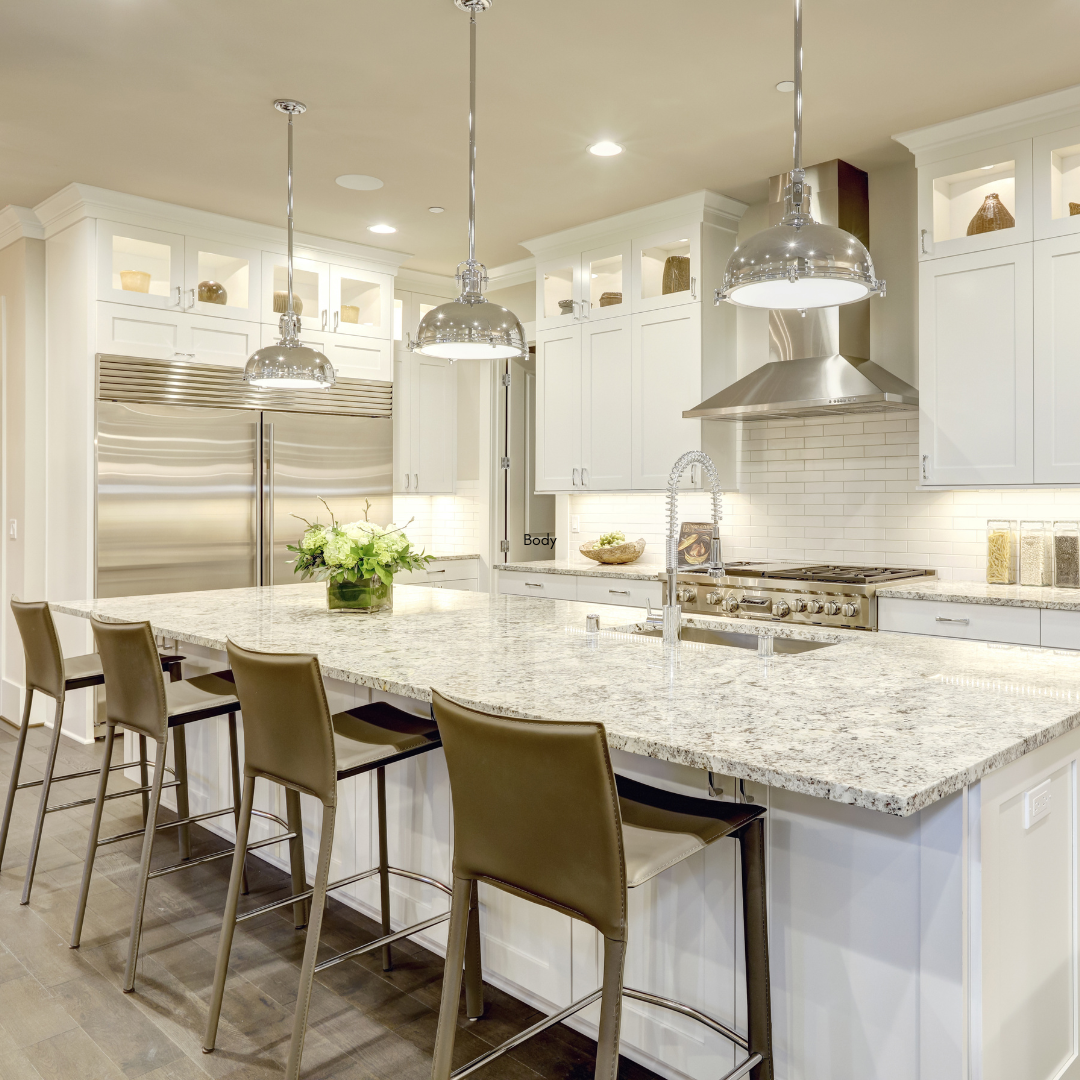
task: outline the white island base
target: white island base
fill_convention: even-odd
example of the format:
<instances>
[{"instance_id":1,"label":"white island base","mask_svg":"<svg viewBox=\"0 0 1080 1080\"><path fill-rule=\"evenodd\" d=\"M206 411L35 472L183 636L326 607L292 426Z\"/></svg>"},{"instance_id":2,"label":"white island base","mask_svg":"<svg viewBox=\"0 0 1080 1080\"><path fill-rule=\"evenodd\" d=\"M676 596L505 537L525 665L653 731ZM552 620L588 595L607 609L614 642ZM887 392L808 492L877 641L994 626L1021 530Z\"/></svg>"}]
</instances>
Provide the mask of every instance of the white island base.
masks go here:
<instances>
[{"instance_id":1,"label":"white island base","mask_svg":"<svg viewBox=\"0 0 1080 1080\"><path fill-rule=\"evenodd\" d=\"M1078 1047L1077 778L1080 732L1073 730L907 819L728 777L711 777L720 798L747 797L766 803L774 1049L777 1080L1076 1080ZM745 1031L737 844L721 840L631 894L627 985L682 1000ZM600 986L602 951L593 928L485 886L480 887L484 978L547 1013ZM450 881L452 823L450 790L441 750L393 766L386 772L390 863ZM736 1054L725 1041L680 1016L625 1001L622 1052L665 1077L713 1080L734 1066ZM366 774L342 783L332 878L346 877L377 862L373 784ZM229 802L227 725L219 719L191 726L188 736L191 810L194 814ZM614 750L616 771L685 793L708 798L709 773ZM429 887L391 877L394 928L428 918L447 908L447 898ZM382 697L409 711L426 713L427 704L332 680L327 685L334 711ZM377 916L377 879L346 888L333 895L369 915ZM313 873L319 825L317 805L303 798L308 871ZM256 805L284 816L284 797L259 780ZM225 657L185 642L183 650L197 665L218 666ZM569 1023L595 1038L599 1006L592 1006ZM439 926L415 939L442 955L446 928ZM255 854L287 870L285 846ZM254 819L252 840L271 835L267 823Z\"/></svg>"}]
</instances>

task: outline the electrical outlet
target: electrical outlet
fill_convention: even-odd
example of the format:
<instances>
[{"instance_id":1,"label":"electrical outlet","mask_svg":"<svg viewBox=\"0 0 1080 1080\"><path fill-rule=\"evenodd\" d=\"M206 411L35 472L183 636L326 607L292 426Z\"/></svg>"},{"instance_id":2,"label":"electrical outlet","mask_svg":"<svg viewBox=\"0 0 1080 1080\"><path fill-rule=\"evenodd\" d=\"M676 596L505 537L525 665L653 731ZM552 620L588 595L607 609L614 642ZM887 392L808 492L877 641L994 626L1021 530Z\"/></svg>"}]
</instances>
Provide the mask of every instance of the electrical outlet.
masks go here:
<instances>
[{"instance_id":1,"label":"electrical outlet","mask_svg":"<svg viewBox=\"0 0 1080 1080\"><path fill-rule=\"evenodd\" d=\"M571 533L580 533L580 515L571 515Z\"/></svg>"},{"instance_id":2,"label":"electrical outlet","mask_svg":"<svg viewBox=\"0 0 1080 1080\"><path fill-rule=\"evenodd\" d=\"M1038 821L1048 816L1051 810L1051 783L1049 778L1024 794L1024 829L1029 829Z\"/></svg>"}]
</instances>

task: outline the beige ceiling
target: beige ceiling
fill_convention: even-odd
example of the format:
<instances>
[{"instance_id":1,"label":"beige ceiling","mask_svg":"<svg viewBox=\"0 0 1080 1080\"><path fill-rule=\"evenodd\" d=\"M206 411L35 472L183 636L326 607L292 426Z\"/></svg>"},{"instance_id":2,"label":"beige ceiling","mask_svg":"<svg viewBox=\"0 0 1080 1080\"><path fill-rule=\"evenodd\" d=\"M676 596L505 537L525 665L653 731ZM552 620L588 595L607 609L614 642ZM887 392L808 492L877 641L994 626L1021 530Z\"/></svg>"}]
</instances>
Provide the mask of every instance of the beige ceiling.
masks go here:
<instances>
[{"instance_id":1,"label":"beige ceiling","mask_svg":"<svg viewBox=\"0 0 1080 1080\"><path fill-rule=\"evenodd\" d=\"M0 79L5 107L0 117L0 204L33 205L72 180L265 222L282 223L285 120L269 106L276 96L296 96L310 107L297 124L296 213L298 229L415 253L412 268L447 273L465 255L468 17L447 0L0 0ZM478 256L491 267L527 256L518 241L705 187L747 199L764 197L763 178L789 167L791 96L773 88L791 75L791 0L497 0L479 23ZM806 158L810 161L841 157L867 170L905 158L891 134L1080 82L1080 2L1066 0L806 0ZM369 173L386 181L376 192L345 191L333 182L341 173ZM623 156L600 160L584 152L588 143L604 136L625 144ZM384 220L399 230L378 238L365 227Z\"/></svg>"}]
</instances>

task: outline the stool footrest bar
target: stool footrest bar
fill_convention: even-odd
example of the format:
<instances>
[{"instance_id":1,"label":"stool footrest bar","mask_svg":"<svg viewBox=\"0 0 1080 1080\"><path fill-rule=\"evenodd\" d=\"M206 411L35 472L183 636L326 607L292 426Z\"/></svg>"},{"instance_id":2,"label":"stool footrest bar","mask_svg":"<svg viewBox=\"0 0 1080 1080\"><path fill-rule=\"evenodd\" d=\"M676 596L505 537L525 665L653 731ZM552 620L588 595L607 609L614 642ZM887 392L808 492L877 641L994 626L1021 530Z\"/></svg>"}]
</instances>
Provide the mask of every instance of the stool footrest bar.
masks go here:
<instances>
[{"instance_id":1,"label":"stool footrest bar","mask_svg":"<svg viewBox=\"0 0 1080 1080\"><path fill-rule=\"evenodd\" d=\"M723 1076L719 1080L738 1080L748 1074L750 1070L760 1063L763 1059L761 1053L754 1053L734 1069Z\"/></svg>"},{"instance_id":2,"label":"stool footrest bar","mask_svg":"<svg viewBox=\"0 0 1080 1080\"><path fill-rule=\"evenodd\" d=\"M342 952L315 966L316 973L353 957L361 955L409 936L450 919L450 912L443 914L413 925L391 934L383 936L362 946Z\"/></svg>"},{"instance_id":3,"label":"stool footrest bar","mask_svg":"<svg viewBox=\"0 0 1080 1080\"><path fill-rule=\"evenodd\" d=\"M276 815L267 811L252 809L252 817L259 817L273 822L279 825L283 828L289 830L289 825L287 821Z\"/></svg>"},{"instance_id":4,"label":"stool footrest bar","mask_svg":"<svg viewBox=\"0 0 1080 1080\"><path fill-rule=\"evenodd\" d=\"M155 828L155 832L178 827L233 813L232 806L222 809L158 824ZM137 829L121 834L115 834L97 841L97 847L144 835L145 829Z\"/></svg>"},{"instance_id":5,"label":"stool footrest bar","mask_svg":"<svg viewBox=\"0 0 1080 1080\"><path fill-rule=\"evenodd\" d=\"M543 1019L451 1073L451 1080L457 1080L477 1070L489 1062L521 1044L542 1031L558 1023L596 1001L602 996L602 989L598 989L568 1006L564 1009Z\"/></svg>"},{"instance_id":6,"label":"stool footrest bar","mask_svg":"<svg viewBox=\"0 0 1080 1080\"><path fill-rule=\"evenodd\" d=\"M689 1017L717 1032L744 1050L749 1050L748 1040L732 1029L704 1013L680 1002L642 991L624 987L623 992L624 996L673 1011Z\"/></svg>"},{"instance_id":7,"label":"stool footrest bar","mask_svg":"<svg viewBox=\"0 0 1080 1080\"><path fill-rule=\"evenodd\" d=\"M107 794L102 801L109 801L152 791L152 786L148 785L123 791ZM94 804L96 799L94 797L48 807L44 810L48 813ZM182 781L173 781L162 784L163 788L179 787Z\"/></svg>"},{"instance_id":8,"label":"stool footrest bar","mask_svg":"<svg viewBox=\"0 0 1080 1080\"><path fill-rule=\"evenodd\" d=\"M98 776L101 772L100 767L73 773L53 776L52 783L93 776ZM138 768L142 762L135 761L133 762L126 762L110 766L110 772L131 768ZM41 779L18 784L15 790L22 790L41 786L44 781ZM167 771L172 772L173 770L167 767Z\"/></svg>"},{"instance_id":9,"label":"stool footrest bar","mask_svg":"<svg viewBox=\"0 0 1080 1080\"><path fill-rule=\"evenodd\" d=\"M314 895L314 889L308 889L303 892L291 895L277 901L271 902L236 916L237 923L247 920L276 909L309 899ZM356 874L344 879L328 884L327 893L353 883L373 876L378 873L378 868L374 868Z\"/></svg>"},{"instance_id":10,"label":"stool footrest bar","mask_svg":"<svg viewBox=\"0 0 1080 1080\"><path fill-rule=\"evenodd\" d=\"M148 875L148 880L172 873L182 869L227 857L232 857L234 853L234 847L229 847L221 851L175 863L152 871ZM249 852L267 846L296 838L294 833L272 838L248 845L247 850Z\"/></svg>"}]
</instances>

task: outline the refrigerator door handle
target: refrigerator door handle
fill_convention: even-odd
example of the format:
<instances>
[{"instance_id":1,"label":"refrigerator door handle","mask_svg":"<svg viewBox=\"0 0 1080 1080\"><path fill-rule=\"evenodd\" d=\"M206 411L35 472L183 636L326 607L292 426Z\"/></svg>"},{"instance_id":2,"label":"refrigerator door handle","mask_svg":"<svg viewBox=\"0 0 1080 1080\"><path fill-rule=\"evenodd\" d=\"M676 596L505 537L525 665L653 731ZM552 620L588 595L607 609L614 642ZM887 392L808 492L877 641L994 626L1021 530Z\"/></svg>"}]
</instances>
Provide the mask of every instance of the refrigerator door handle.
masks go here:
<instances>
[{"instance_id":1,"label":"refrigerator door handle","mask_svg":"<svg viewBox=\"0 0 1080 1080\"><path fill-rule=\"evenodd\" d=\"M263 539L265 531L265 518L264 509L265 495L264 436L261 415L255 425L256 433L255 474L255 582L257 586L263 586Z\"/></svg>"},{"instance_id":2,"label":"refrigerator door handle","mask_svg":"<svg viewBox=\"0 0 1080 1080\"><path fill-rule=\"evenodd\" d=\"M274 456L275 443L273 422L265 424L267 454L266 461L266 500L265 549L265 584L274 585L274 547L275 531L274 498L275 479Z\"/></svg>"}]
</instances>

